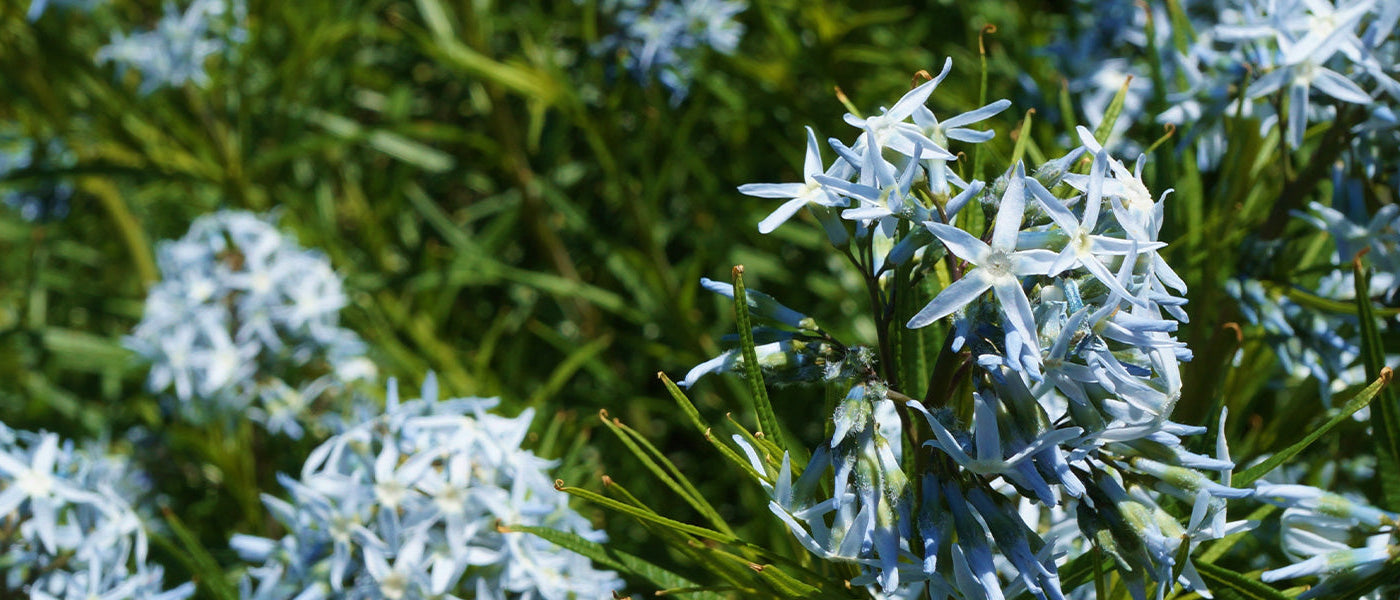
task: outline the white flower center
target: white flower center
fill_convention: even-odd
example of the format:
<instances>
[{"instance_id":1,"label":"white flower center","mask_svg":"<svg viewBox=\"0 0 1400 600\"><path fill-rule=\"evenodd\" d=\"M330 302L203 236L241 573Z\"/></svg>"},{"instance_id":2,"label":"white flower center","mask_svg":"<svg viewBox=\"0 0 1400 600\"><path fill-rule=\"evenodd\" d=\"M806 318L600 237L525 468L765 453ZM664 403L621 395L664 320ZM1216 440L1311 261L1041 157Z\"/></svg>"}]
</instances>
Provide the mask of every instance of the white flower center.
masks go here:
<instances>
[{"instance_id":1,"label":"white flower center","mask_svg":"<svg viewBox=\"0 0 1400 600\"><path fill-rule=\"evenodd\" d=\"M378 484L374 487L376 496L385 507L392 509L396 509L399 505L406 494L407 488L396 480L392 479Z\"/></svg>"},{"instance_id":2,"label":"white flower center","mask_svg":"<svg viewBox=\"0 0 1400 600\"><path fill-rule=\"evenodd\" d=\"M384 596L390 600L398 600L403 597L406 593L409 582L407 576L397 570L395 570L385 576L380 582L380 589Z\"/></svg>"},{"instance_id":3,"label":"white flower center","mask_svg":"<svg viewBox=\"0 0 1400 600\"><path fill-rule=\"evenodd\" d=\"M465 507L465 496L460 488L449 485L443 488L441 492L434 498L435 502L444 513L451 514L459 514L463 512Z\"/></svg>"},{"instance_id":4,"label":"white flower center","mask_svg":"<svg viewBox=\"0 0 1400 600\"><path fill-rule=\"evenodd\" d=\"M1076 253L1082 256L1092 254L1092 241L1088 232L1081 230L1076 234L1072 240Z\"/></svg>"},{"instance_id":5,"label":"white flower center","mask_svg":"<svg viewBox=\"0 0 1400 600\"><path fill-rule=\"evenodd\" d=\"M994 277L1010 277L1014 276L1011 258L1007 252L994 249L987 257L981 267L987 269L988 274Z\"/></svg>"},{"instance_id":6,"label":"white flower center","mask_svg":"<svg viewBox=\"0 0 1400 600\"><path fill-rule=\"evenodd\" d=\"M48 473L30 470L19 474L16 480L16 485L31 498L48 498L53 488L53 477Z\"/></svg>"},{"instance_id":7,"label":"white flower center","mask_svg":"<svg viewBox=\"0 0 1400 600\"><path fill-rule=\"evenodd\" d=\"M264 294L270 291L272 287L272 279L264 272L255 272L251 277L250 282L251 291L257 294Z\"/></svg>"}]
</instances>

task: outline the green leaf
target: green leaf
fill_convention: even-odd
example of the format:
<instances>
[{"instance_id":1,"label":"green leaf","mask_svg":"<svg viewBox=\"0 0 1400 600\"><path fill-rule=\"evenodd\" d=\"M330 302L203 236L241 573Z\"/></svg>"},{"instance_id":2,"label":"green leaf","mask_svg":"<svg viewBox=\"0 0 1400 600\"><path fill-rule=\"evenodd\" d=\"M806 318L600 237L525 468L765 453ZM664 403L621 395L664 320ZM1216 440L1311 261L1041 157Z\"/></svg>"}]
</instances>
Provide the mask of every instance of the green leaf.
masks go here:
<instances>
[{"instance_id":1,"label":"green leaf","mask_svg":"<svg viewBox=\"0 0 1400 600\"><path fill-rule=\"evenodd\" d=\"M1105 112L1103 120L1094 131L1094 137L1101 143L1106 143L1116 123L1122 112L1128 90L1132 80L1130 75L1124 82L1112 100Z\"/></svg>"},{"instance_id":2,"label":"green leaf","mask_svg":"<svg viewBox=\"0 0 1400 600\"><path fill-rule=\"evenodd\" d=\"M1013 165L1022 160L1025 153L1026 147L1030 139L1030 132L1035 109L1028 109L1020 126L1010 162Z\"/></svg>"},{"instance_id":3,"label":"green leaf","mask_svg":"<svg viewBox=\"0 0 1400 600\"><path fill-rule=\"evenodd\" d=\"M306 120L321 127L332 134L348 140L363 140L372 148L429 172L437 173L447 171L454 166L454 159L446 153L396 133L378 129L369 129L351 119L317 109L309 109L305 115Z\"/></svg>"},{"instance_id":4,"label":"green leaf","mask_svg":"<svg viewBox=\"0 0 1400 600\"><path fill-rule=\"evenodd\" d=\"M662 589L698 587L696 583L638 557L585 539L575 534L542 527L511 525L503 527L503 532L522 532L534 535L572 552L585 556L597 564L645 580Z\"/></svg>"},{"instance_id":5,"label":"green leaf","mask_svg":"<svg viewBox=\"0 0 1400 600\"><path fill-rule=\"evenodd\" d=\"M1261 582L1234 571L1203 561L1197 561L1195 567L1212 590L1221 589L1228 590L1248 600L1289 600L1288 596Z\"/></svg>"},{"instance_id":6,"label":"green leaf","mask_svg":"<svg viewBox=\"0 0 1400 600\"><path fill-rule=\"evenodd\" d=\"M1062 80L1059 92L1057 97L1061 115L1066 127L1066 132L1071 140L1077 139L1077 135L1076 131L1078 124L1073 100L1070 95L1067 82Z\"/></svg>"},{"instance_id":7,"label":"green leaf","mask_svg":"<svg viewBox=\"0 0 1400 600\"><path fill-rule=\"evenodd\" d=\"M613 499L585 489L563 485L563 481L556 481L555 489L615 511L630 515L640 520L660 525L676 532L690 535L723 543L735 543L739 539L732 535L685 523L664 517L652 511L642 509Z\"/></svg>"},{"instance_id":8,"label":"green leaf","mask_svg":"<svg viewBox=\"0 0 1400 600\"><path fill-rule=\"evenodd\" d=\"M225 577L224 571L199 541L196 535L188 529L169 507L162 507L161 511L166 522L178 543L154 532L148 531L149 538L167 550L196 575L195 580L198 587L220 600L236 600L238 595L235 589Z\"/></svg>"},{"instance_id":9,"label":"green leaf","mask_svg":"<svg viewBox=\"0 0 1400 600\"><path fill-rule=\"evenodd\" d=\"M429 29L435 38L444 39L451 39L456 37L446 9L439 0L418 0L416 3Z\"/></svg>"},{"instance_id":10,"label":"green leaf","mask_svg":"<svg viewBox=\"0 0 1400 600\"><path fill-rule=\"evenodd\" d=\"M1377 474L1380 480L1383 499L1383 508L1393 511L1400 510L1400 405L1393 390L1382 390L1371 413L1371 422L1374 433L1378 463ZM1362 342L1362 358L1368 379L1390 379L1390 369L1384 365L1385 355L1369 296L1370 271L1363 268L1359 254L1353 261L1355 292Z\"/></svg>"},{"instance_id":11,"label":"green leaf","mask_svg":"<svg viewBox=\"0 0 1400 600\"><path fill-rule=\"evenodd\" d=\"M787 573L777 566L769 565L758 565L753 568L757 571L764 581L786 597L795 598L810 598L821 593L821 589L807 584Z\"/></svg>"},{"instance_id":12,"label":"green leaf","mask_svg":"<svg viewBox=\"0 0 1400 600\"><path fill-rule=\"evenodd\" d=\"M1102 551L1096 546L1091 553L1094 558L1091 562L1093 569L1093 574L1095 590L1095 598L1098 600L1107 600L1108 596L1108 589L1107 574L1102 556Z\"/></svg>"},{"instance_id":13,"label":"green leaf","mask_svg":"<svg viewBox=\"0 0 1400 600\"><path fill-rule=\"evenodd\" d=\"M541 387L532 393L526 405L533 407L542 407L548 399L552 398L564 388L570 381L575 373L585 364L611 345L613 338L611 332L599 336L574 350L560 362Z\"/></svg>"},{"instance_id":14,"label":"green leaf","mask_svg":"<svg viewBox=\"0 0 1400 600\"><path fill-rule=\"evenodd\" d=\"M1101 572L1105 572L1115 567L1111 559L1098 552L1087 552L1073 559L1058 571L1060 577L1061 589L1067 592L1077 588L1096 579ZM1029 592L1024 592L1016 598L1031 597Z\"/></svg>"},{"instance_id":15,"label":"green leaf","mask_svg":"<svg viewBox=\"0 0 1400 600\"><path fill-rule=\"evenodd\" d=\"M733 531L713 507L683 473L653 445L637 432L614 418L610 418L606 411L600 411L600 419L642 463L646 468L722 532L733 534Z\"/></svg>"},{"instance_id":16,"label":"green leaf","mask_svg":"<svg viewBox=\"0 0 1400 600\"><path fill-rule=\"evenodd\" d=\"M734 289L734 307L744 361L745 374L749 384L760 430L780 448L786 450L780 429L768 395L756 354L748 303L743 278L743 265L737 265L732 269Z\"/></svg>"},{"instance_id":17,"label":"green leaf","mask_svg":"<svg viewBox=\"0 0 1400 600\"><path fill-rule=\"evenodd\" d=\"M1322 426L1313 429L1299 441L1275 453L1264 461L1241 472L1234 475L1233 479L1235 487L1246 487L1300 453L1314 442L1342 423L1349 420L1352 415L1369 404L1388 384L1391 378L1390 369L1386 368L1381 371L1381 376L1346 402L1340 411L1327 420Z\"/></svg>"},{"instance_id":18,"label":"green leaf","mask_svg":"<svg viewBox=\"0 0 1400 600\"><path fill-rule=\"evenodd\" d=\"M754 470L747 460L739 455L737 451L722 442L714 436L709 426L704 423L695 407L679 388L663 373L658 373L658 376L691 422L708 441L736 466L753 477L755 481L764 482L768 479Z\"/></svg>"},{"instance_id":19,"label":"green leaf","mask_svg":"<svg viewBox=\"0 0 1400 600\"><path fill-rule=\"evenodd\" d=\"M1337 314L1359 315L1358 306L1355 302L1348 302L1322 297L1288 285L1264 283L1266 288L1284 295L1293 301L1305 307ZM1400 316L1400 308L1376 307L1372 306L1372 315L1384 318Z\"/></svg>"}]
</instances>

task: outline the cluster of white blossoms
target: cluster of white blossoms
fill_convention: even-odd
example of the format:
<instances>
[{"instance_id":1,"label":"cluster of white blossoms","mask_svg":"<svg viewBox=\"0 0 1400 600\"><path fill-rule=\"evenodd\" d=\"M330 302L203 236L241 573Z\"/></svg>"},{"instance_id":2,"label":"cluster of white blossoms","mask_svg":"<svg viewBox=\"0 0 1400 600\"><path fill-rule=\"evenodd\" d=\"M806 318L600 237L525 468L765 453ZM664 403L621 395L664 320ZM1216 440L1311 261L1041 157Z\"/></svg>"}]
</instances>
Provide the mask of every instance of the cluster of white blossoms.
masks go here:
<instances>
[{"instance_id":1,"label":"cluster of white blossoms","mask_svg":"<svg viewBox=\"0 0 1400 600\"><path fill-rule=\"evenodd\" d=\"M671 91L673 104L685 99L695 78L700 57L707 49L726 55L735 52L745 29L736 17L749 7L744 0L662 0L658 2L647 2L643 0L616 0L604 3L604 9L614 11L612 18L618 30L599 43L598 51L621 54L627 68L638 80L645 81L653 76Z\"/></svg>"},{"instance_id":2,"label":"cluster of white blossoms","mask_svg":"<svg viewBox=\"0 0 1400 600\"><path fill-rule=\"evenodd\" d=\"M386 411L327 440L310 454L299 478L280 477L292 501L263 496L268 509L289 531L281 540L239 535L231 543L244 559L254 563L241 587L244 600L336 598L393 600L439 598L578 600L606 598L623 584L614 573L596 570L588 559L530 534L502 532L501 526L542 526L602 543L607 537L568 506L568 496L556 490L547 470L555 464L521 448L534 412L528 409L513 419L486 412L497 404L495 399L463 398L439 400L436 380L430 375L424 384L421 399L400 402L395 384L390 382Z\"/></svg>"},{"instance_id":3,"label":"cluster of white blossoms","mask_svg":"<svg viewBox=\"0 0 1400 600\"><path fill-rule=\"evenodd\" d=\"M55 433L18 431L0 424L0 596L23 593L36 600L119 598L137 600L182 600L193 594L194 586L188 583L169 590L162 590L163 568L147 562L147 539L142 520L131 505L140 491L140 478L123 460L63 441Z\"/></svg>"},{"instance_id":4,"label":"cluster of white blossoms","mask_svg":"<svg viewBox=\"0 0 1400 600\"><path fill-rule=\"evenodd\" d=\"M758 354L767 375L780 373L772 365L821 364L821 369L791 370L797 380L834 382L849 388L833 415L834 433L806 465L791 465L791 458L749 454L773 498L770 507L814 555L859 565L865 575L857 580L879 597L996 598L1023 589L1043 600L1060 598L1059 559L1088 549L1072 540L1081 536L1115 557L1122 578L1138 597L1158 594L1176 584L1204 592L1206 586L1189 559L1189 548L1249 526L1225 521L1225 501L1253 494L1229 485L1230 459L1221 439L1212 457L1187 450L1181 437L1206 431L1169 420L1182 390L1178 365L1192 354L1173 334L1185 315L1185 285L1159 253L1164 196L1154 197L1142 180L1142 161L1134 170L1109 154L1087 129L1079 129L1081 146L1029 173L1019 162L990 184L957 176L949 142L982 143L993 135L966 127L1010 106L1003 100L941 121L924 105L950 67L875 116L845 116L861 132L853 144L829 140L838 158L828 166L810 130L803 183L742 185L744 194L788 200L759 226L766 233L806 206L873 284L876 314L887 314L918 279L944 280L943 288L906 323L910 329L946 322L945 359L959 361L971 398L954 395L958 383L928 372L928 395L913 399L875 373L871 350L841 345L805 316L761 299L754 313L788 329L762 331L767 344ZM731 353L697 367L686 379L692 383L705 373L736 370L743 360ZM1189 520L1178 520L1164 507L1164 496L1196 506ZM966 230L966 211L985 211L986 232ZM906 460L905 435L918 440L914 461ZM835 493L823 494L819 481L830 476ZM1056 539L1050 531L1079 531Z\"/></svg>"},{"instance_id":5,"label":"cluster of white blossoms","mask_svg":"<svg viewBox=\"0 0 1400 600\"><path fill-rule=\"evenodd\" d=\"M365 346L355 333L338 325L339 311L348 302L340 279L322 254L304 249L282 233L266 218L240 211L224 211L197 218L184 238L160 245L157 258L163 280L150 290L143 320L124 342L151 364L149 387L156 392L172 392L185 416L200 423L213 418L251 417L273 431L300 438L313 405L323 397L345 392L344 383L374 376L375 368L363 355Z\"/></svg>"},{"instance_id":6,"label":"cluster of white blossoms","mask_svg":"<svg viewBox=\"0 0 1400 600\"><path fill-rule=\"evenodd\" d=\"M204 65L209 58L227 50L247 36L243 27L247 10L244 0L193 0L181 13L172 2L166 2L163 15L153 29L129 34L116 32L107 45L98 50L96 57L98 63L114 63L120 73L130 69L140 72L141 78L140 93L147 94L163 87L177 87L189 82L201 87L208 85L209 78Z\"/></svg>"}]
</instances>

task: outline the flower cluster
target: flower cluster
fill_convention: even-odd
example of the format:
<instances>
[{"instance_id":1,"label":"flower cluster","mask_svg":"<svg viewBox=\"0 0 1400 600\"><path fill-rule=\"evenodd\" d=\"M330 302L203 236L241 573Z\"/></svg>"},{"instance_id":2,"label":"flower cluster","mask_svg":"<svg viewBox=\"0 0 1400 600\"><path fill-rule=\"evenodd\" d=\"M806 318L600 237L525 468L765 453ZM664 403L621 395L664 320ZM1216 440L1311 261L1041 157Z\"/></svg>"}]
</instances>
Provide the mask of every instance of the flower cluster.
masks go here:
<instances>
[{"instance_id":1,"label":"flower cluster","mask_svg":"<svg viewBox=\"0 0 1400 600\"><path fill-rule=\"evenodd\" d=\"M1275 2L1237 0L1214 3L1182 3L1145 12L1139 3L1124 1L1081 3L1066 39L1055 44L1057 64L1069 78L1071 89L1086 98L1082 109L1093 120L1102 115L1108 102L1131 75L1123 115L1126 120L1152 119L1177 126L1184 146L1195 147L1200 169L1217 169L1226 147L1225 121L1234 116L1257 120L1264 134L1281 125L1283 138L1291 148L1301 147L1309 124L1333 121L1345 110L1367 117L1349 122L1357 131L1351 142L1358 154L1374 154L1397 133L1394 113L1371 102L1382 93L1400 99L1400 86L1392 66L1400 44L1394 32L1400 12L1390 3L1367 0L1356 2ZM1165 110L1159 115L1146 115L1146 107L1155 100ZM1156 36L1147 38L1149 23Z\"/></svg>"},{"instance_id":2,"label":"flower cluster","mask_svg":"<svg viewBox=\"0 0 1400 600\"><path fill-rule=\"evenodd\" d=\"M643 0L621 0L616 3L614 20L619 30L603 41L601 47L608 51L617 51L623 55L628 70L642 82L655 76L672 94L672 102L679 102L687 95L694 77L699 54L708 48L727 56L736 50L745 28L734 18L748 7L744 0L663 0L653 4Z\"/></svg>"},{"instance_id":3,"label":"flower cluster","mask_svg":"<svg viewBox=\"0 0 1400 600\"><path fill-rule=\"evenodd\" d=\"M1400 557L1400 515L1380 510L1360 502L1309 486L1285 484L1258 484L1256 488L1256 498L1286 509L1280 519L1284 548L1298 563L1264 572L1261 577L1265 581L1277 581L1317 575L1324 576L1321 582L1298 597L1302 599L1341 597L1343 590L1369 588L1384 584L1377 598L1397 592L1397 582L1384 580L1385 575L1380 572L1386 564ZM1368 585L1357 586L1368 579Z\"/></svg>"},{"instance_id":4,"label":"flower cluster","mask_svg":"<svg viewBox=\"0 0 1400 600\"><path fill-rule=\"evenodd\" d=\"M1317 300L1334 301L1348 307L1356 301L1356 281L1349 262L1362 251L1375 271L1370 280L1367 297L1390 307L1400 304L1400 206L1385 205L1362 224L1355 221L1339 210L1313 202L1308 213L1299 213L1300 218L1329 234L1336 248L1330 262L1339 267L1326 273L1312 286L1275 287L1271 289L1258 280L1245 278L1230 281L1225 288L1240 301L1242 312L1250 324L1260 326L1268 343L1287 373L1296 379L1312 376L1318 383L1321 397L1327 401L1332 395L1365 382L1364 366L1360 364L1361 347L1358 317L1350 311L1318 310ZM1339 176L1333 181L1339 190L1345 184ZM1382 321L1384 327L1393 327L1394 319ZM1312 308L1300 302L1313 299ZM1301 300L1293 300L1288 294L1300 295Z\"/></svg>"},{"instance_id":5,"label":"flower cluster","mask_svg":"<svg viewBox=\"0 0 1400 600\"><path fill-rule=\"evenodd\" d=\"M1120 118L1114 124L1112 137L1120 136L1134 123L1144 118L1154 91L1149 65L1151 58L1171 68L1169 20L1163 5L1151 4L1150 12L1143 10L1143 5L1129 0L1107 0L1099 2L1080 0L1068 11L1066 27L1048 45L1044 53L1064 77L1068 92L1079 101L1079 108L1088 123L1103 123L1114 96L1127 84ZM1148 37L1148 18L1154 25L1153 38ZM1131 140L1123 139L1122 143L1131 144Z\"/></svg>"},{"instance_id":6,"label":"flower cluster","mask_svg":"<svg viewBox=\"0 0 1400 600\"><path fill-rule=\"evenodd\" d=\"M292 498L291 502L264 495L268 509L290 532L279 540L239 535L231 543L244 559L256 563L242 584L242 597L250 600L327 597L401 600L443 597L577 599L607 598L622 582L612 573L595 570L587 559L526 533L503 533L497 526L524 525L543 526L602 543L606 536L568 506L566 495L556 491L546 470L554 464L521 447L534 413L528 409L513 419L489 413L495 399L459 398L439 401L436 380L430 375L424 384L421 399L400 402L395 384L389 384L386 412L327 440L309 455L299 479L281 477Z\"/></svg>"},{"instance_id":7,"label":"flower cluster","mask_svg":"<svg viewBox=\"0 0 1400 600\"><path fill-rule=\"evenodd\" d=\"M1225 521L1225 501L1253 493L1229 485L1230 461L1222 433L1212 457L1187 450L1181 437L1206 431L1169 420L1182 391L1178 364L1192 354L1173 334L1185 314L1185 285L1159 253L1164 197L1154 197L1142 181L1142 159L1133 170L1108 153L1087 129L1079 128L1080 147L1029 172L1018 162L991 184L955 175L948 142L979 143L993 135L966 127L1008 108L1004 100L941 121L924 104L952 67L949 62L940 74L874 116L845 115L861 133L852 145L828 140L838 158L828 166L810 129L803 183L742 185L744 194L788 200L759 226L766 233L806 206L825 227L833 243L865 272L877 315L893 314L899 294L918 293L920 279L941 282L941 290L905 324L913 330L941 324L943 359L962 366L914 375L928 380L896 383L897 370L881 372L871 362L840 368L859 353L830 338L813 321L760 297L753 312L789 329L754 331L772 343L759 359L767 364L820 365L823 369L797 369L798 381L831 381L850 390L833 411L833 434L805 467L745 447L773 500L770 507L813 554L861 566L861 579L878 596L903 597L927 591L934 598L999 598L1011 590L1024 590L1043 600L1061 597L1056 557L1086 549L1071 539L1082 536L1115 558L1121 576L1137 597L1159 596L1175 584L1206 593L1205 584L1187 557L1197 543L1249 527ZM743 361L730 354L709 362L687 377L737 368ZM1189 520L1180 521L1167 510L1168 497L1195 507ZM968 231L972 211L981 209L989 223L987 232ZM1045 534L1066 529L1067 520L1080 533L1060 540ZM829 497L818 483L828 472L834 479ZM1027 505L1043 517L1023 519ZM927 393L911 399L906 390L923 388ZM895 357L881 350L881 364Z\"/></svg>"},{"instance_id":8,"label":"flower cluster","mask_svg":"<svg viewBox=\"0 0 1400 600\"><path fill-rule=\"evenodd\" d=\"M249 416L271 429L300 438L310 405L351 381L373 376L374 367L363 356L363 344L354 333L338 325L338 312L348 302L340 280L323 255L302 249L264 218L246 212L224 211L196 219L185 238L159 246L158 261L163 280L149 291L144 319L124 342L152 365L148 384L153 391L172 390L186 416L200 422L212 417Z\"/></svg>"},{"instance_id":9,"label":"flower cluster","mask_svg":"<svg viewBox=\"0 0 1400 600\"><path fill-rule=\"evenodd\" d=\"M26 221L39 222L63 218L67 215L74 189L71 183L63 180L45 178L17 189L0 192L0 198ZM0 181L13 176L19 171L49 166L68 167L75 163L75 156L56 138L43 143L30 138L0 134Z\"/></svg>"},{"instance_id":10,"label":"flower cluster","mask_svg":"<svg viewBox=\"0 0 1400 600\"><path fill-rule=\"evenodd\" d=\"M134 68L142 77L140 92L146 95L164 86L177 87L189 81L201 87L210 83L204 64L208 58L229 48L229 42L240 42L245 34L241 24L246 20L246 6L242 0L194 0L182 14L173 4L166 3L164 13L153 30L131 34L115 33L108 45L99 49L95 59L100 63L113 62L121 73Z\"/></svg>"},{"instance_id":11,"label":"flower cluster","mask_svg":"<svg viewBox=\"0 0 1400 600\"><path fill-rule=\"evenodd\" d=\"M162 590L163 569L147 562L147 540L142 522L132 505L140 481L122 460L87 449L78 449L51 433L13 430L0 423L0 535L0 595L22 593L39 600L90 598L128 598L142 600L181 600L193 594L194 586L188 583L167 591Z\"/></svg>"}]
</instances>

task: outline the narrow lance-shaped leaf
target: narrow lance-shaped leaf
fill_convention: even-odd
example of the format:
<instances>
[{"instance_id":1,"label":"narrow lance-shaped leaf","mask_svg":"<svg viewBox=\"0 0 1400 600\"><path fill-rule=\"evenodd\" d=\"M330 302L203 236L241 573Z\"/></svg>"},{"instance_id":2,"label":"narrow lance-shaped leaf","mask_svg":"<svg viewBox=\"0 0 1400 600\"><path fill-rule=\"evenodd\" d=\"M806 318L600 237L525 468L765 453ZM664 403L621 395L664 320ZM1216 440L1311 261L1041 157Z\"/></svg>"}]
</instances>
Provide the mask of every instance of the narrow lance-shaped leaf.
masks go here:
<instances>
[{"instance_id":1,"label":"narrow lance-shaped leaf","mask_svg":"<svg viewBox=\"0 0 1400 600\"><path fill-rule=\"evenodd\" d=\"M663 373L657 373L660 379L687 417L703 436L733 464L751 476L757 481L767 481L765 477L754 470L744 458L738 455L737 451L722 442L713 435L709 426L704 423L695 407L675 383Z\"/></svg>"},{"instance_id":2,"label":"narrow lance-shaped leaf","mask_svg":"<svg viewBox=\"0 0 1400 600\"><path fill-rule=\"evenodd\" d=\"M623 443L643 465L719 530L729 534L733 533L729 526L682 472L640 434L610 416L605 411L600 411L600 419Z\"/></svg>"},{"instance_id":3,"label":"narrow lance-shaped leaf","mask_svg":"<svg viewBox=\"0 0 1400 600\"><path fill-rule=\"evenodd\" d=\"M502 533L521 532L537 536L563 548L588 558L598 565L619 571L631 576L643 579L660 588L677 588L696 587L696 583L638 557L604 545L589 541L575 534L542 527L515 525L501 526Z\"/></svg>"},{"instance_id":4,"label":"narrow lance-shaped leaf","mask_svg":"<svg viewBox=\"0 0 1400 600\"><path fill-rule=\"evenodd\" d=\"M1035 113L1035 109L1028 109L1020 127L1010 162L1011 165L1021 161L1025 153L1027 145L1030 139L1030 134L1033 117Z\"/></svg>"},{"instance_id":5,"label":"narrow lance-shaped leaf","mask_svg":"<svg viewBox=\"0 0 1400 600\"><path fill-rule=\"evenodd\" d=\"M1377 474L1380 479L1383 498L1383 508L1393 511L1400 510L1400 407L1393 389L1382 389L1371 413L1371 422L1374 433L1378 463ZM1384 352L1370 300L1370 271L1362 267L1361 258L1364 250L1353 259L1355 292L1362 342L1361 354L1368 380L1380 378L1384 368Z\"/></svg>"},{"instance_id":6,"label":"narrow lance-shaped leaf","mask_svg":"<svg viewBox=\"0 0 1400 600\"><path fill-rule=\"evenodd\" d=\"M219 600L234 600L239 597L234 588L224 576L224 572L194 534L168 507L163 507L161 512L179 544L151 531L149 538L167 549L193 572L201 575L197 580L198 586Z\"/></svg>"},{"instance_id":7,"label":"narrow lance-shaped leaf","mask_svg":"<svg viewBox=\"0 0 1400 600\"><path fill-rule=\"evenodd\" d=\"M785 449L775 413L772 408L765 386L755 350L746 291L743 280L743 265L736 265L732 271L734 282L734 307L741 343L746 377L749 382L756 414L760 429L779 447Z\"/></svg>"},{"instance_id":8,"label":"narrow lance-shaped leaf","mask_svg":"<svg viewBox=\"0 0 1400 600\"><path fill-rule=\"evenodd\" d=\"M1251 600L1289 600L1288 596L1263 583L1231 570L1203 561L1196 561L1195 565L1198 571L1213 590L1225 589L1233 592L1239 596Z\"/></svg>"},{"instance_id":9,"label":"narrow lance-shaped leaf","mask_svg":"<svg viewBox=\"0 0 1400 600\"><path fill-rule=\"evenodd\" d=\"M1356 412L1370 404L1392 379L1392 370L1386 367L1381 369L1379 377L1347 402L1338 413L1334 415L1321 426L1314 429L1297 442L1275 453L1266 460L1235 475L1233 479L1235 487L1246 487L1294 457L1314 442L1351 417Z\"/></svg>"},{"instance_id":10,"label":"narrow lance-shaped leaf","mask_svg":"<svg viewBox=\"0 0 1400 600\"><path fill-rule=\"evenodd\" d=\"M582 488L567 486L560 480L556 480L555 488L560 491L606 508L632 516L637 519L661 525L677 532L724 543L732 543L738 540L734 536L667 518L652 511L639 508Z\"/></svg>"}]
</instances>

